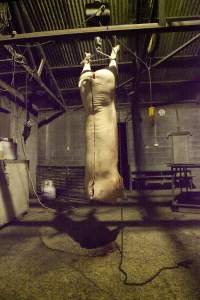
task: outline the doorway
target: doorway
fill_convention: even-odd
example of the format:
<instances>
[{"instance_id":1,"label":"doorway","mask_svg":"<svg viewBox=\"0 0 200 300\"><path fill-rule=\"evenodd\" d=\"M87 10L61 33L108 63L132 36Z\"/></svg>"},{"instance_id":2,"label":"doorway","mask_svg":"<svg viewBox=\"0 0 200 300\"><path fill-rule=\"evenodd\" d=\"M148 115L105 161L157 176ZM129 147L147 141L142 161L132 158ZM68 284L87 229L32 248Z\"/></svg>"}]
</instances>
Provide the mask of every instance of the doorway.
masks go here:
<instances>
[{"instance_id":1,"label":"doorway","mask_svg":"<svg viewBox=\"0 0 200 300\"><path fill-rule=\"evenodd\" d=\"M129 169L128 158L127 139L127 131L126 122L118 122L118 167L120 174L123 178L124 184L125 189L129 189Z\"/></svg>"}]
</instances>

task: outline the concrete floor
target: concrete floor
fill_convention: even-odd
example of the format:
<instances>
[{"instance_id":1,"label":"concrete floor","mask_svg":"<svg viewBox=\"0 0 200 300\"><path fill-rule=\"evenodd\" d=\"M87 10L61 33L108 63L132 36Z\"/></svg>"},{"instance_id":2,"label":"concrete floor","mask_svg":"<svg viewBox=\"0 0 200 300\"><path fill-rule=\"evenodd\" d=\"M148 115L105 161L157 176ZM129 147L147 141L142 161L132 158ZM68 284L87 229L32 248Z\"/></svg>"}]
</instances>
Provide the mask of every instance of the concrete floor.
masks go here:
<instances>
[{"instance_id":1,"label":"concrete floor","mask_svg":"<svg viewBox=\"0 0 200 300\"><path fill-rule=\"evenodd\" d=\"M55 214L36 205L35 201L32 201L32 206L26 215L13 223L1 228L0 233L0 300L94 300L127 300L163 300L167 299L194 300L200 300L200 210L194 213L184 212L172 212L169 205L172 196L162 192L156 193L151 192L149 196L139 199L130 196L130 206L123 207L124 243L124 255L122 267L128 273L128 282L142 283L148 280L162 268L175 266L180 262L189 259L193 261L190 268L180 267L163 271L151 281L141 285L123 285L123 274L119 272L120 254L118 250L110 251L104 247L95 250L83 248L79 245L93 237L96 244L100 238L104 239L105 235L101 236L101 230L105 233L119 225L121 220L121 211L119 207L98 207L92 210L87 207L79 207L68 209L65 215L66 221L61 229L59 222L55 223ZM118 234L116 242L121 247L121 234Z\"/></svg>"}]
</instances>

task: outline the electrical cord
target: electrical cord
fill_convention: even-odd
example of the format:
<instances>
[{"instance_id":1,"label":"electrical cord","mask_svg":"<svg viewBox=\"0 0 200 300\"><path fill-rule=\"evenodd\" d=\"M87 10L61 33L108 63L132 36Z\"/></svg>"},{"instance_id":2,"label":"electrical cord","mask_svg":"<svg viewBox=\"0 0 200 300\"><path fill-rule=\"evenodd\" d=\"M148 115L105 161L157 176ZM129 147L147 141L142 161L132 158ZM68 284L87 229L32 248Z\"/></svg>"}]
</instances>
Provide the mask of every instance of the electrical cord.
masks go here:
<instances>
[{"instance_id":1,"label":"electrical cord","mask_svg":"<svg viewBox=\"0 0 200 300\"><path fill-rule=\"evenodd\" d=\"M190 268L190 267L193 262L193 260L189 259L184 260L179 262L175 265L173 266L169 266L160 268L157 272L147 279L143 281L139 282L133 281L134 282L129 282L128 280L128 276L127 272L123 269L122 264L123 266L124 252L124 228L123 224L124 222L123 211L123 207L121 207L121 225L122 223L121 230L121 236L120 241L121 239L121 244L120 248L117 244L117 248L120 254L120 260L118 268L121 273L123 274L124 278L122 281L123 283L124 284L128 286L142 286L147 284L153 281L162 271L169 270L173 270L181 267L186 268Z\"/></svg>"},{"instance_id":2,"label":"electrical cord","mask_svg":"<svg viewBox=\"0 0 200 300\"><path fill-rule=\"evenodd\" d=\"M100 290L103 293L105 293L111 296L111 299L117 300L116 299L110 291L107 291L98 286L95 282L82 271L78 268L75 267L74 263L70 264L69 264L72 268L73 269L80 274L96 288ZM55 252L66 253L70 255L74 254L72 252L60 249L58 249L51 247L45 242L41 233L42 232L38 232L41 234L39 236L41 241L46 248L50 250ZM81 257L87 258L86 257L90 258L92 256L85 254L76 254L76 256Z\"/></svg>"}]
</instances>

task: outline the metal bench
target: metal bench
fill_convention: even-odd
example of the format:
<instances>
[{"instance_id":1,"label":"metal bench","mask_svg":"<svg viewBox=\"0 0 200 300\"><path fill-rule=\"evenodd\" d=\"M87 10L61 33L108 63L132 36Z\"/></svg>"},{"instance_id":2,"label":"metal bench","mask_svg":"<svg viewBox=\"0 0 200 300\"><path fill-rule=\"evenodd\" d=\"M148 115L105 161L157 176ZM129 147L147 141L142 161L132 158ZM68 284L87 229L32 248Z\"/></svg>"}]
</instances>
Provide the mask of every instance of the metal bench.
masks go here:
<instances>
[{"instance_id":1,"label":"metal bench","mask_svg":"<svg viewBox=\"0 0 200 300\"><path fill-rule=\"evenodd\" d=\"M159 171L141 171L131 172L130 181L130 188L131 190L136 189L134 190L153 189L171 189L172 187L172 182L177 187L186 187L190 188L192 185L192 177L191 172L189 169L188 172L187 177L179 175L178 177L173 171L169 170L161 170Z\"/></svg>"}]
</instances>

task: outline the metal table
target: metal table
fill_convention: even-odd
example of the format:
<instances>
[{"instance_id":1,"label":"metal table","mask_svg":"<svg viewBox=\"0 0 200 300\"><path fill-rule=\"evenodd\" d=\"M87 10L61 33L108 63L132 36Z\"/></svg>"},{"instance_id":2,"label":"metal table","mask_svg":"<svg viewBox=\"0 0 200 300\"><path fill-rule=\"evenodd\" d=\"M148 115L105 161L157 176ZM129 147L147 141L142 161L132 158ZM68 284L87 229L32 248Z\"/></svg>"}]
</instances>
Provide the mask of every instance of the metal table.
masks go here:
<instances>
[{"instance_id":1,"label":"metal table","mask_svg":"<svg viewBox=\"0 0 200 300\"><path fill-rule=\"evenodd\" d=\"M196 192L192 191L193 186L192 175L191 169L198 168L200 169L200 163L172 163L167 165L171 167L172 174L173 172L172 181L172 196L173 194L172 206L173 208L184 207L200 208L200 192L199 194ZM176 184L178 181L181 194L176 197L175 198L175 194ZM199 196L199 201L197 201L198 197L196 197L196 202L196 204L194 200L195 198L194 196ZM189 200L187 203L187 199Z\"/></svg>"}]
</instances>

